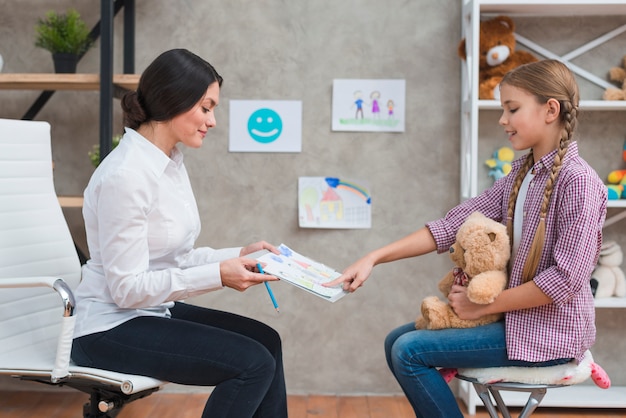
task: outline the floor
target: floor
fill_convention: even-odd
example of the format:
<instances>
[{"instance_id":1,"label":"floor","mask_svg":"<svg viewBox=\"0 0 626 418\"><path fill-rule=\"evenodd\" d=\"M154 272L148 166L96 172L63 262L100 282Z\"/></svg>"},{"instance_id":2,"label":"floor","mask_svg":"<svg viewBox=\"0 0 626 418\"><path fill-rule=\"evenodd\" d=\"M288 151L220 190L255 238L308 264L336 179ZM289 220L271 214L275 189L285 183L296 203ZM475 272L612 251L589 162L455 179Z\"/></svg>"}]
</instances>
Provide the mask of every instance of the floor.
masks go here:
<instances>
[{"instance_id":1,"label":"floor","mask_svg":"<svg viewBox=\"0 0 626 418\"><path fill-rule=\"evenodd\" d=\"M410 406L403 396L353 396L345 397L314 395L303 396L291 395L288 400L289 418L415 418ZM16 391L14 392L0 392L0 417L5 418L43 417L50 418L60 418L81 417L82 406L89 398L81 392L67 391L55 393L50 391L42 392ZM119 413L118 418L199 418L208 394L157 393L129 404ZM533 416L537 418L602 418L607 417L626 418L626 410L540 408ZM479 408L475 416L466 413L466 417L481 418L489 418L483 408Z\"/></svg>"}]
</instances>

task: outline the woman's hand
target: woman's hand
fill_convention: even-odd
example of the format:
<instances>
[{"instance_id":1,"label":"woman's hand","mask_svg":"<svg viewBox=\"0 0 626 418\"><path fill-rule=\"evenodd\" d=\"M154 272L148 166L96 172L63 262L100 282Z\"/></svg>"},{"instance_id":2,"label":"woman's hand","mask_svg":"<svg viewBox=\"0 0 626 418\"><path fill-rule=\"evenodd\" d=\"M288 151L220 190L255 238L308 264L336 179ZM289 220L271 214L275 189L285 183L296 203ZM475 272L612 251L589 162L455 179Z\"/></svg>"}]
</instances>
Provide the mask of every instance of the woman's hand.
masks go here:
<instances>
[{"instance_id":1,"label":"woman's hand","mask_svg":"<svg viewBox=\"0 0 626 418\"><path fill-rule=\"evenodd\" d=\"M240 254L241 257L245 256L264 249L269 251L275 254L280 254L277 248L271 244L265 241L260 241L255 243L247 245L248 246L242 248Z\"/></svg>"},{"instance_id":2,"label":"woman's hand","mask_svg":"<svg viewBox=\"0 0 626 418\"><path fill-rule=\"evenodd\" d=\"M235 290L243 292L250 287L268 281L273 281L280 280L276 277L271 275L263 274L257 272L257 261L253 259L242 257L221 261L220 264L220 275L223 286L231 288Z\"/></svg>"},{"instance_id":3,"label":"woman's hand","mask_svg":"<svg viewBox=\"0 0 626 418\"><path fill-rule=\"evenodd\" d=\"M448 300L451 307L459 318L465 320L474 320L490 313L488 310L488 305L477 304L470 301L467 296L467 287L458 285L453 285L448 296Z\"/></svg>"},{"instance_id":4,"label":"woman's hand","mask_svg":"<svg viewBox=\"0 0 626 418\"><path fill-rule=\"evenodd\" d=\"M340 284L342 284L343 289L350 292L353 292L363 285L370 275L375 264L367 258L369 257L364 257L347 268L340 277L328 283L322 284L325 287L334 287Z\"/></svg>"}]
</instances>

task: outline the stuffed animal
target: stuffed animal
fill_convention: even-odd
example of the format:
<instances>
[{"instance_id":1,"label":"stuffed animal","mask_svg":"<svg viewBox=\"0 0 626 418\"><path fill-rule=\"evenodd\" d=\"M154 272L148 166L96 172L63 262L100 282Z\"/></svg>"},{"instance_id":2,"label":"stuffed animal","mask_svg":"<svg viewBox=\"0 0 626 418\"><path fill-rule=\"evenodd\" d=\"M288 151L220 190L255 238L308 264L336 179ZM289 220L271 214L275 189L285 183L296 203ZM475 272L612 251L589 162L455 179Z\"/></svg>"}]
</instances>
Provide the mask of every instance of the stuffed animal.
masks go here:
<instances>
[{"instance_id":1,"label":"stuffed animal","mask_svg":"<svg viewBox=\"0 0 626 418\"><path fill-rule=\"evenodd\" d=\"M608 200L615 200L623 198L626 198L626 194L624 185L626 184L626 169L618 169L610 172L607 177L608 185L607 183L608 195ZM623 145L622 155L622 159L626 162L626 140Z\"/></svg>"},{"instance_id":2,"label":"stuffed animal","mask_svg":"<svg viewBox=\"0 0 626 418\"><path fill-rule=\"evenodd\" d=\"M622 59L622 67L614 67L610 69L609 74L609 79L614 82L618 84L619 88L607 88L602 96L606 100L626 100L626 55Z\"/></svg>"},{"instance_id":3,"label":"stuffed animal","mask_svg":"<svg viewBox=\"0 0 626 418\"><path fill-rule=\"evenodd\" d=\"M479 99L494 99L499 100L499 90L498 86L503 76L511 70L523 64L537 61L536 57L527 51L515 51L516 44L514 31L515 27L513 20L507 16L498 16L492 19L481 22L479 30L479 74L478 95ZM465 38L458 45L458 54L464 61L467 56Z\"/></svg>"},{"instance_id":4,"label":"stuffed animal","mask_svg":"<svg viewBox=\"0 0 626 418\"><path fill-rule=\"evenodd\" d=\"M595 298L603 298L615 296L620 297L626 296L626 277L620 266L623 260L623 253L620 246L615 241L608 241L602 245L599 258L598 263L592 274L590 281L593 293Z\"/></svg>"},{"instance_id":5,"label":"stuffed animal","mask_svg":"<svg viewBox=\"0 0 626 418\"><path fill-rule=\"evenodd\" d=\"M510 243L506 228L503 224L488 218L478 212L474 212L466 220L458 230L455 242L450 249L450 257L456 266L439 283L439 290L447 297L453 284L461 284L467 287L467 296L472 302L480 304L490 304L503 291L507 284L507 266L510 256ZM495 322L501 318L501 314L488 315L475 320L462 320L454 312L448 303L441 300L436 296L431 296L424 299L421 306L421 316L416 319L415 326L419 329L468 328Z\"/></svg>"},{"instance_id":6,"label":"stuffed animal","mask_svg":"<svg viewBox=\"0 0 626 418\"><path fill-rule=\"evenodd\" d=\"M512 168L511 164L514 158L514 151L510 148L505 146L498 149L493 153L492 157L484 162L490 169L488 176L495 178L493 180L498 180L508 175Z\"/></svg>"}]
</instances>

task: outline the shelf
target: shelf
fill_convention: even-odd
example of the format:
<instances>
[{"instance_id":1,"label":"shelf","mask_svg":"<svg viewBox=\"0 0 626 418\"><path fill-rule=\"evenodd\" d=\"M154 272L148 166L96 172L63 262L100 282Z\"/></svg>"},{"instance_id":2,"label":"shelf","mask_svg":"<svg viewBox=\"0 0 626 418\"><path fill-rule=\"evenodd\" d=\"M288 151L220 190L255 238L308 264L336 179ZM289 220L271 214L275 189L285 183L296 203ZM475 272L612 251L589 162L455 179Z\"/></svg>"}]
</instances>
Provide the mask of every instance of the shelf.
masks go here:
<instances>
[{"instance_id":1,"label":"shelf","mask_svg":"<svg viewBox=\"0 0 626 418\"><path fill-rule=\"evenodd\" d=\"M579 106L582 111L608 111L612 110L619 111L626 111L626 101L616 101L594 100L581 100ZM501 103L495 100L478 100L478 108L481 110L502 110Z\"/></svg>"},{"instance_id":2,"label":"shelf","mask_svg":"<svg viewBox=\"0 0 626 418\"><path fill-rule=\"evenodd\" d=\"M626 6L622 0L592 0L588 1L574 0L526 0L522 1L518 0L480 0L480 14L502 14L522 16L565 16L582 15L586 16L593 15L605 15L626 14Z\"/></svg>"},{"instance_id":3,"label":"shelf","mask_svg":"<svg viewBox=\"0 0 626 418\"><path fill-rule=\"evenodd\" d=\"M606 298L599 298L594 300L595 308L626 308L626 297L608 297Z\"/></svg>"},{"instance_id":4,"label":"shelf","mask_svg":"<svg viewBox=\"0 0 626 418\"><path fill-rule=\"evenodd\" d=\"M608 389L601 389L596 386L579 384L565 387L548 389L546 394L539 407L540 408L551 407L586 408L626 408L626 387L620 386L613 386ZM482 401L478 397L472 385L469 382L459 381L459 388L470 415L474 415L476 411L476 406L483 406ZM523 392L501 391L502 396L507 406L523 406L528 398L528 394ZM467 402L468 396L472 401Z\"/></svg>"},{"instance_id":5,"label":"shelf","mask_svg":"<svg viewBox=\"0 0 626 418\"><path fill-rule=\"evenodd\" d=\"M0 74L0 89L27 90L99 90L100 86L100 76L97 74L83 74L29 73L9 73L5 74ZM117 74L113 76L113 84L127 90L136 90L139 81L140 75L136 74Z\"/></svg>"},{"instance_id":6,"label":"shelf","mask_svg":"<svg viewBox=\"0 0 626 418\"><path fill-rule=\"evenodd\" d=\"M83 197L81 196L58 196L58 200L61 206L61 207L68 208L82 208L83 204Z\"/></svg>"}]
</instances>

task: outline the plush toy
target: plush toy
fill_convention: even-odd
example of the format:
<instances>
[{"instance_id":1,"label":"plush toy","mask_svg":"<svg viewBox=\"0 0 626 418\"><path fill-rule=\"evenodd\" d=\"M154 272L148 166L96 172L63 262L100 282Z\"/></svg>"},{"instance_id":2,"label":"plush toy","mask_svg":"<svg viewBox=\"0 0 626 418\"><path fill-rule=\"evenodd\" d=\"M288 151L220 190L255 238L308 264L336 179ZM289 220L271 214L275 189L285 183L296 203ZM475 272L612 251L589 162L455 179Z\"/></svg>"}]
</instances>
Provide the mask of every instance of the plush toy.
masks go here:
<instances>
[{"instance_id":1,"label":"plush toy","mask_svg":"<svg viewBox=\"0 0 626 418\"><path fill-rule=\"evenodd\" d=\"M592 274L590 281L593 293L595 298L603 298L615 296L620 297L626 296L626 277L620 266L623 260L623 253L620 246L615 241L608 241L602 245L599 258L598 263Z\"/></svg>"},{"instance_id":2,"label":"plush toy","mask_svg":"<svg viewBox=\"0 0 626 418\"><path fill-rule=\"evenodd\" d=\"M495 178L493 180L498 180L506 176L512 170L511 163L514 158L514 151L510 148L505 146L498 149L493 153L492 157L484 162L490 169L488 176Z\"/></svg>"},{"instance_id":3,"label":"plush toy","mask_svg":"<svg viewBox=\"0 0 626 418\"><path fill-rule=\"evenodd\" d=\"M537 61L536 57L527 51L515 51L516 45L513 20L507 16L498 16L492 19L481 22L479 30L479 76L478 95L479 99L494 99L499 100L499 91L498 86L503 76L511 70L523 64ZM465 38L458 45L458 54L464 61L467 56Z\"/></svg>"},{"instance_id":4,"label":"plush toy","mask_svg":"<svg viewBox=\"0 0 626 418\"><path fill-rule=\"evenodd\" d=\"M606 100L626 100L626 55L622 59L622 67L614 67L610 69L609 74L609 79L614 82L618 84L619 88L607 88L604 93L603 98Z\"/></svg>"},{"instance_id":5,"label":"plush toy","mask_svg":"<svg viewBox=\"0 0 626 418\"><path fill-rule=\"evenodd\" d=\"M626 198L625 186L626 182L626 169L618 169L610 172L607 177L608 185L607 183L608 195L608 200L614 200L624 198ZM622 158L626 162L626 140L623 145Z\"/></svg>"},{"instance_id":6,"label":"plush toy","mask_svg":"<svg viewBox=\"0 0 626 418\"><path fill-rule=\"evenodd\" d=\"M510 256L510 244L505 225L488 218L479 212L475 212L469 216L459 229L456 236L456 241L450 249L450 256L456 267L445 276L439 283L439 290L447 297L453 284L461 284L467 287L467 296L473 303L486 304L493 302L507 285L507 266ZM419 329L469 328L494 322L502 318L501 314L488 315L476 320L461 320L447 303L441 300L436 296L431 296L424 299L421 306L421 316L416 319L415 326Z\"/></svg>"}]
</instances>

